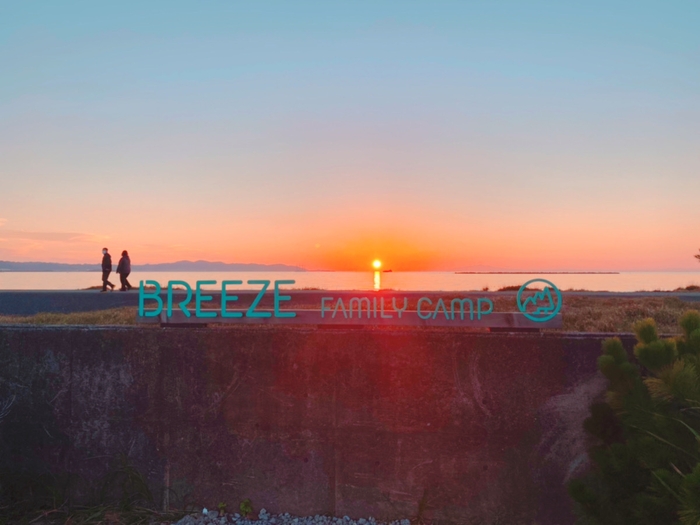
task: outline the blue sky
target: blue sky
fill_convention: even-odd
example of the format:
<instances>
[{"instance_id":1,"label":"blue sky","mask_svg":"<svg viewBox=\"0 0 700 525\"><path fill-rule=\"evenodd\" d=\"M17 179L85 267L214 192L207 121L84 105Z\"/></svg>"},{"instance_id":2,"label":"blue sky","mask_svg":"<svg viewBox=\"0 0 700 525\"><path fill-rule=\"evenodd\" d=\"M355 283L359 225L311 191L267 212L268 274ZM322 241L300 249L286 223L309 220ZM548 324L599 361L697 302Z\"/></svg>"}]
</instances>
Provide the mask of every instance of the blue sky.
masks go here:
<instances>
[{"instance_id":1,"label":"blue sky","mask_svg":"<svg viewBox=\"0 0 700 525\"><path fill-rule=\"evenodd\" d=\"M150 262L187 258L289 263L321 268L351 268L373 257L396 258L395 269L458 269L480 264L514 268L649 269L695 269L700 181L700 4L693 2L466 2L94 2L7 2L0 9L0 259L86 261L104 242L130 247Z\"/></svg>"}]
</instances>

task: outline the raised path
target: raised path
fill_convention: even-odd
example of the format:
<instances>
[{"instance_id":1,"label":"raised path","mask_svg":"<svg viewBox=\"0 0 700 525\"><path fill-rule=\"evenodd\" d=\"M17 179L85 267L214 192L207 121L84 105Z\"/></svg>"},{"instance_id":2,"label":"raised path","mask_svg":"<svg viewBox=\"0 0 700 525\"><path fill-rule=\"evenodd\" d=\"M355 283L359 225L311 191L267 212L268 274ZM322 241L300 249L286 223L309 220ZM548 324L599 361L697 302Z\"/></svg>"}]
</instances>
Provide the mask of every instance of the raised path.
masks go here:
<instances>
[{"instance_id":1,"label":"raised path","mask_svg":"<svg viewBox=\"0 0 700 525\"><path fill-rule=\"evenodd\" d=\"M129 306L134 307L138 306L138 291L124 292L109 292L103 293L93 290L62 291L58 290L4 291L0 290L0 315L32 315L43 312L67 313L102 310ZM371 297L378 296L389 297L396 296L416 299L423 296L438 297L515 297L517 292L447 291L393 291L387 290L379 292L368 291L310 290L284 290L285 295L292 295L292 301L285 303L285 307L310 308L319 305L321 297ZM693 292L562 292L565 303L567 297L632 298L657 297L675 297L685 301L700 302L700 293ZM238 295L241 305L249 304L258 293L254 291L236 291L230 290L229 293ZM265 299L259 304L263 307L272 305L272 291L268 290ZM207 293L214 296L214 304L219 302L220 293L212 291ZM175 292L175 297L184 297L184 292Z\"/></svg>"}]
</instances>

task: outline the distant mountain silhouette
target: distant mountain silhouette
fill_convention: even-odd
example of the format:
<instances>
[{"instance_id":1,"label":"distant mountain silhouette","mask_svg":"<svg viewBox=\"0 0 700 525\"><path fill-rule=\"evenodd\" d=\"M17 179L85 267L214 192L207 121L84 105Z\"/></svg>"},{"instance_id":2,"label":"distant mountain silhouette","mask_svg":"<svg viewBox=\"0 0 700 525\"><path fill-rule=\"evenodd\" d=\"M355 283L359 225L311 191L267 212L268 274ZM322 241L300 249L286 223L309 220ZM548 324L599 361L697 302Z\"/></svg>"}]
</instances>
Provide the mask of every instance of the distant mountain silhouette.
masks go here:
<instances>
[{"instance_id":1,"label":"distant mountain silhouette","mask_svg":"<svg viewBox=\"0 0 700 525\"><path fill-rule=\"evenodd\" d=\"M157 272L162 271L275 271L303 272L307 270L301 267L281 264L233 263L213 262L200 260L196 261L188 261L187 260L168 263L132 265L132 272L139 271ZM22 262L0 261L0 272L78 272L101 271L100 263L90 264L76 264L41 262ZM118 256L113 260L115 269Z\"/></svg>"},{"instance_id":2,"label":"distant mountain silhouette","mask_svg":"<svg viewBox=\"0 0 700 525\"><path fill-rule=\"evenodd\" d=\"M171 263L132 265L133 270L148 271L303 271L307 271L301 267L282 264L270 264L270 265L254 263L233 263L213 262L201 260L195 261L188 261L184 260Z\"/></svg>"}]
</instances>

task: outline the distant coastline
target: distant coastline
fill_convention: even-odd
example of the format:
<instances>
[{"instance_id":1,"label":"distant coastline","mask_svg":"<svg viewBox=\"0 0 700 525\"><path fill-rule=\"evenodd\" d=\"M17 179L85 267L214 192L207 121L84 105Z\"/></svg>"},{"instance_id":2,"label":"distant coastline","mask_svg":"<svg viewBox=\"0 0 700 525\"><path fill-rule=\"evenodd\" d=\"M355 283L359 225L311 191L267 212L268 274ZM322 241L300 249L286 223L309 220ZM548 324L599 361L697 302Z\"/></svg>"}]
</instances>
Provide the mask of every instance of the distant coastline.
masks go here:
<instances>
[{"instance_id":1,"label":"distant coastline","mask_svg":"<svg viewBox=\"0 0 700 525\"><path fill-rule=\"evenodd\" d=\"M232 271L251 271L303 272L307 270L302 267L280 264L236 263L229 263L205 261L190 261L184 260L175 262L167 263L132 265L132 271L154 272L185 271L211 272ZM0 261L0 272L101 272L101 263L87 264L54 263L48 262L22 262ZM116 259L114 265L116 270Z\"/></svg>"},{"instance_id":2,"label":"distant coastline","mask_svg":"<svg viewBox=\"0 0 700 525\"><path fill-rule=\"evenodd\" d=\"M516 275L552 275L556 274L573 275L605 274L610 275L620 274L620 272L608 271L457 271L456 274L493 274Z\"/></svg>"}]
</instances>

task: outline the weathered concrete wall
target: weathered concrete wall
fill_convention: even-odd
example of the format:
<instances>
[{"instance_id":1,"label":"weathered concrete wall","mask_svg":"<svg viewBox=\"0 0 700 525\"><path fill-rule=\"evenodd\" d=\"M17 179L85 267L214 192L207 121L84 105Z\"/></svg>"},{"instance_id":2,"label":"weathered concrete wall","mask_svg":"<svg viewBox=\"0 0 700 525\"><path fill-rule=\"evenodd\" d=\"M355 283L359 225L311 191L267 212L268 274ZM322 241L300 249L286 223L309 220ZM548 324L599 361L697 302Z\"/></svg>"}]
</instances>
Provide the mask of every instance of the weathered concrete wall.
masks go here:
<instances>
[{"instance_id":1,"label":"weathered concrete wall","mask_svg":"<svg viewBox=\"0 0 700 525\"><path fill-rule=\"evenodd\" d=\"M0 328L0 402L14 395L15 403L0 425L4 474L34 468L89 483L103 477L115 456L123 452L146 477L160 499L166 484L172 506L185 502L214 505L223 500L233 506L246 497L271 511L394 518L415 516L421 500L435 523L532 523L558 525L573 522L564 482L587 467L585 436L581 428L591 400L602 393L605 384L595 365L603 336L475 334L440 331L241 329L201 329L5 327Z\"/></svg>"}]
</instances>

